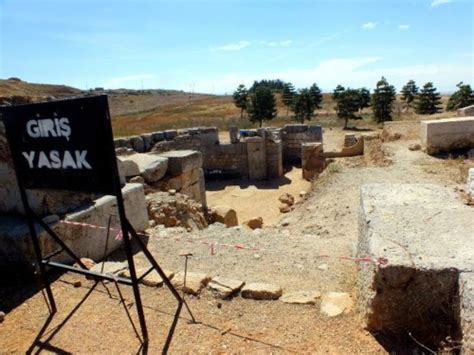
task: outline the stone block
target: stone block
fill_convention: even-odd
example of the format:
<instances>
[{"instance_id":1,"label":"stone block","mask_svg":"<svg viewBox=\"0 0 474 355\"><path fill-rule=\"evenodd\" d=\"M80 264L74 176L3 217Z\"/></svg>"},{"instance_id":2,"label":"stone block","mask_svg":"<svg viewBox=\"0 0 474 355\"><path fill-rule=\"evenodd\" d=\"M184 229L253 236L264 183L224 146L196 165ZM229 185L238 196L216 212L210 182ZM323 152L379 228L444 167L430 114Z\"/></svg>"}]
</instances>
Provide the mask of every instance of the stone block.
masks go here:
<instances>
[{"instance_id":1,"label":"stone block","mask_svg":"<svg viewBox=\"0 0 474 355\"><path fill-rule=\"evenodd\" d=\"M457 110L457 116L465 116L469 117L470 116L474 116L474 105L470 105L470 106L465 107Z\"/></svg>"},{"instance_id":2,"label":"stone block","mask_svg":"<svg viewBox=\"0 0 474 355\"><path fill-rule=\"evenodd\" d=\"M229 206L225 205L222 205L218 206L213 206L210 212L211 219L215 222L221 223L226 225L227 227L231 227L238 226L238 220L237 215L234 209L233 209Z\"/></svg>"},{"instance_id":3,"label":"stone block","mask_svg":"<svg viewBox=\"0 0 474 355\"><path fill-rule=\"evenodd\" d=\"M139 175L143 177L147 183L153 183L163 178L167 171L168 167L168 159L154 154L132 154L134 155L121 156L117 158L120 162L119 166L119 170L122 176L130 177Z\"/></svg>"},{"instance_id":4,"label":"stone block","mask_svg":"<svg viewBox=\"0 0 474 355\"><path fill-rule=\"evenodd\" d=\"M232 145L239 142L239 131L238 127L234 126L233 126L229 128L230 141Z\"/></svg>"},{"instance_id":5,"label":"stone block","mask_svg":"<svg viewBox=\"0 0 474 355\"><path fill-rule=\"evenodd\" d=\"M263 283L251 283L244 286L241 292L242 297L245 298L259 300L276 300L280 298L282 294L282 290L279 286L271 284Z\"/></svg>"},{"instance_id":6,"label":"stone block","mask_svg":"<svg viewBox=\"0 0 474 355\"><path fill-rule=\"evenodd\" d=\"M175 150L167 152L161 153L160 152L159 156L164 157L168 159L168 173L174 176L176 176L188 171L202 168L202 155L200 152L189 150Z\"/></svg>"},{"instance_id":7,"label":"stone block","mask_svg":"<svg viewBox=\"0 0 474 355\"><path fill-rule=\"evenodd\" d=\"M165 130L164 132L164 136L166 140L172 140L178 135L177 130Z\"/></svg>"},{"instance_id":8,"label":"stone block","mask_svg":"<svg viewBox=\"0 0 474 355\"><path fill-rule=\"evenodd\" d=\"M468 148L474 148L474 117L456 117L452 118L449 118L437 120L421 121L421 137L422 145L428 154L435 154L441 152L448 152L452 150Z\"/></svg>"},{"instance_id":9,"label":"stone block","mask_svg":"<svg viewBox=\"0 0 474 355\"><path fill-rule=\"evenodd\" d=\"M215 297L221 299L227 299L233 296L239 292L244 285L244 281L237 280L221 277L215 277L209 282L208 287L209 289L214 296Z\"/></svg>"},{"instance_id":10,"label":"stone block","mask_svg":"<svg viewBox=\"0 0 474 355\"><path fill-rule=\"evenodd\" d=\"M321 293L318 291L297 291L299 292L287 293L283 294L283 295L280 299L281 302L292 304L315 304L316 300L317 299L321 297Z\"/></svg>"},{"instance_id":11,"label":"stone block","mask_svg":"<svg viewBox=\"0 0 474 355\"><path fill-rule=\"evenodd\" d=\"M145 145L143 141L142 137L136 136L132 136L134 137L130 137L130 143L132 147L136 152L141 153L145 152Z\"/></svg>"},{"instance_id":12,"label":"stone block","mask_svg":"<svg viewBox=\"0 0 474 355\"><path fill-rule=\"evenodd\" d=\"M203 273L188 272L186 276L186 286L183 284L185 283L184 276L184 272L179 272L181 273L176 274L172 281L172 283L176 288L181 289L186 293L194 295L198 295L204 287L205 288L211 279L211 277Z\"/></svg>"},{"instance_id":13,"label":"stone block","mask_svg":"<svg viewBox=\"0 0 474 355\"><path fill-rule=\"evenodd\" d=\"M152 139L154 144L162 141L166 138L164 138L164 133L160 131L156 132L153 132L152 135Z\"/></svg>"},{"instance_id":14,"label":"stone block","mask_svg":"<svg viewBox=\"0 0 474 355\"><path fill-rule=\"evenodd\" d=\"M145 135L141 135L141 137L143 141L144 145L144 149L146 152L150 150L152 147L153 141L152 134L143 134Z\"/></svg>"},{"instance_id":15,"label":"stone block","mask_svg":"<svg viewBox=\"0 0 474 355\"><path fill-rule=\"evenodd\" d=\"M322 143L301 143L302 169L302 174L304 179L310 180L316 177L324 170L325 166L325 158L323 154Z\"/></svg>"},{"instance_id":16,"label":"stone block","mask_svg":"<svg viewBox=\"0 0 474 355\"><path fill-rule=\"evenodd\" d=\"M288 125L285 125L283 128L284 135L285 134L302 133L307 131L308 129L308 125L304 124L292 124Z\"/></svg>"},{"instance_id":17,"label":"stone block","mask_svg":"<svg viewBox=\"0 0 474 355\"><path fill-rule=\"evenodd\" d=\"M310 141L315 142L323 142L323 131L321 126L319 125L309 125L308 127L308 131L307 131Z\"/></svg>"},{"instance_id":18,"label":"stone block","mask_svg":"<svg viewBox=\"0 0 474 355\"><path fill-rule=\"evenodd\" d=\"M31 272L31 265L35 259L28 228L25 220L21 217L0 217L0 270L15 270L19 268ZM106 239L106 230L73 225L62 223L57 217L51 221L50 226L79 257L86 257L97 261L101 260L104 255ZM115 196L104 196L94 201L93 205L73 213L67 214L64 219L65 221L78 222L101 226L107 226L109 215L113 214L111 226L114 230L110 234L106 256L122 245L121 241L116 239L117 231L120 227L117 217L118 213ZM148 216L142 184L127 184L122 190L127 217L137 231L144 231L148 226ZM57 244L44 232L40 226L36 226L44 256L58 249ZM51 259L72 264L72 259L63 252Z\"/></svg>"},{"instance_id":19,"label":"stone block","mask_svg":"<svg viewBox=\"0 0 474 355\"><path fill-rule=\"evenodd\" d=\"M473 198L474 198L474 168L470 168L468 171L468 176L466 188L467 193Z\"/></svg>"},{"instance_id":20,"label":"stone block","mask_svg":"<svg viewBox=\"0 0 474 355\"><path fill-rule=\"evenodd\" d=\"M396 334L405 334L407 329L417 329L417 340L425 344L437 345L448 336L459 341L458 327L466 337L464 324L468 324L473 315L471 306L465 306L466 311L459 314L459 304L473 297L472 289L467 289L461 294L463 273L472 273L474 266L474 249L466 247L474 244L473 224L474 216L474 209L466 205L452 189L437 185L423 184L368 184L361 189L361 204L359 220L359 239L357 257L364 258L370 262L358 263L358 278L357 282L358 298L358 309L370 331L386 331ZM427 323L427 319L437 320Z\"/></svg>"},{"instance_id":21,"label":"stone block","mask_svg":"<svg viewBox=\"0 0 474 355\"><path fill-rule=\"evenodd\" d=\"M247 148L248 156L247 154L248 164L248 171L249 179L260 180L267 178L266 153L265 144L265 140L259 137L251 137L246 140Z\"/></svg>"}]
</instances>

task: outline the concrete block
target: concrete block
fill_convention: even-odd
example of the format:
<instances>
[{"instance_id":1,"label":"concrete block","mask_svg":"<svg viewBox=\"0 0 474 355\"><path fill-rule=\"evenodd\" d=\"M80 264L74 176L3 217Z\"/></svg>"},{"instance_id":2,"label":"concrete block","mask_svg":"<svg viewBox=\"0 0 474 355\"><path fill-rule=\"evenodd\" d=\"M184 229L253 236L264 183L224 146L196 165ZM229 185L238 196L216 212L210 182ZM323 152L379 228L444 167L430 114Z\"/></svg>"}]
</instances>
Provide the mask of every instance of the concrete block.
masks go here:
<instances>
[{"instance_id":1,"label":"concrete block","mask_svg":"<svg viewBox=\"0 0 474 355\"><path fill-rule=\"evenodd\" d=\"M132 154L134 155L121 156L117 158L120 162L119 167L120 174L126 177L130 177L139 175L143 177L147 183L151 183L161 180L166 173L168 166L168 159L163 157L152 154Z\"/></svg>"},{"instance_id":2,"label":"concrete block","mask_svg":"<svg viewBox=\"0 0 474 355\"><path fill-rule=\"evenodd\" d=\"M309 136L311 141L321 142L322 144L323 140L323 134L322 127L319 125L309 125L308 128L307 132Z\"/></svg>"},{"instance_id":3,"label":"concrete block","mask_svg":"<svg viewBox=\"0 0 474 355\"><path fill-rule=\"evenodd\" d=\"M466 148L474 148L474 117L455 117L453 118L449 118L437 120L421 121L421 137L422 145L428 154L435 154L441 152L448 152L452 150Z\"/></svg>"},{"instance_id":4,"label":"concrete block","mask_svg":"<svg viewBox=\"0 0 474 355\"><path fill-rule=\"evenodd\" d=\"M12 217L0 216L0 270L4 271L21 269L26 272L32 272L31 265L35 259L28 228L25 220L21 217ZM79 257L87 257L97 261L101 260L104 255L106 236L106 230L65 224L57 217L49 220L50 226ZM102 226L107 226L109 215L113 213L112 228L119 229L118 213L115 196L104 196L94 201L93 205L65 216L64 220ZM142 184L127 184L122 190L127 217L137 231L144 231L148 226L148 216ZM37 224L36 226L44 256L58 249L57 245ZM109 238L106 256L119 247L122 241L114 239L118 231L112 231ZM64 252L55 256L52 260L68 263L72 263L72 259Z\"/></svg>"},{"instance_id":5,"label":"concrete block","mask_svg":"<svg viewBox=\"0 0 474 355\"><path fill-rule=\"evenodd\" d=\"M357 257L366 258L369 262L358 263L358 309L369 330L379 332L387 331L396 334L405 334L407 329L416 330L417 339L428 346L435 349L448 335L458 341L460 336L459 331L465 336L462 324L467 324L472 317L472 307L467 305L459 317L459 302L464 302L469 296L472 301L472 290L464 290L464 294L460 294L462 273L472 273L474 266L474 249L465 246L474 245L474 235L473 231L474 209L466 205L453 190L441 186L426 184L368 184L361 189L361 204L359 222L359 239Z\"/></svg>"},{"instance_id":6,"label":"concrete block","mask_svg":"<svg viewBox=\"0 0 474 355\"><path fill-rule=\"evenodd\" d=\"M159 156L164 157L168 159L168 173L174 176L177 176L183 173L191 170L200 169L202 166L202 155L199 151L185 150L174 150L168 152L160 153Z\"/></svg>"}]
</instances>

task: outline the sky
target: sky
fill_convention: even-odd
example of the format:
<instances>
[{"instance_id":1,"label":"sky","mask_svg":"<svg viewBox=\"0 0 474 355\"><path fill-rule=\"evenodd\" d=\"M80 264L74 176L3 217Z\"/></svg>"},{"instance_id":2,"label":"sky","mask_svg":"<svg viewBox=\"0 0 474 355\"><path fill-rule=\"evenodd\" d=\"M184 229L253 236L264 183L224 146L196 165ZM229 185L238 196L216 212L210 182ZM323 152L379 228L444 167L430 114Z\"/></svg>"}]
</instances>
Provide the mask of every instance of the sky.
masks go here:
<instances>
[{"instance_id":1,"label":"sky","mask_svg":"<svg viewBox=\"0 0 474 355\"><path fill-rule=\"evenodd\" d=\"M142 89L159 88L219 94L230 93L240 84L251 85L254 80L278 78L293 83L296 88L308 87L315 81L324 92L331 92L338 84L353 88L366 87L372 90L382 75L399 90L408 80L413 79L420 86L431 80L440 92L454 92L459 81L474 85L474 2L467 0L286 0L239 1L217 0L171 1L109 0L0 0L0 78L17 77L30 82L64 84L84 89L97 87Z\"/></svg>"}]
</instances>

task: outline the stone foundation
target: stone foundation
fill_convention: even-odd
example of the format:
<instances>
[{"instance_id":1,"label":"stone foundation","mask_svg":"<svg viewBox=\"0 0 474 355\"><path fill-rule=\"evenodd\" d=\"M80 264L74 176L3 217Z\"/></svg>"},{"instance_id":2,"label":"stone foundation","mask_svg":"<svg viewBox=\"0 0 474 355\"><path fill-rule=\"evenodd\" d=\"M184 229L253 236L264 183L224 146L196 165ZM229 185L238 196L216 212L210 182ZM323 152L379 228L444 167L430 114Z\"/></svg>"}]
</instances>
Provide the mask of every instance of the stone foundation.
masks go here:
<instances>
[{"instance_id":1,"label":"stone foundation","mask_svg":"<svg viewBox=\"0 0 474 355\"><path fill-rule=\"evenodd\" d=\"M116 139L114 144L118 148L130 148L138 152L145 152L150 151L157 154L175 150L195 150L201 152L203 161L202 167L205 173L211 173L220 172L240 177L258 180L272 178L277 178L283 176L283 164L299 164L301 159L301 143L308 142L322 142L322 126L302 125L287 125L283 128L263 128L248 130L239 130L234 126L229 130L231 144L220 144L217 128L197 128L174 131L156 132L145 135ZM252 156L256 151L258 156Z\"/></svg>"}]
</instances>

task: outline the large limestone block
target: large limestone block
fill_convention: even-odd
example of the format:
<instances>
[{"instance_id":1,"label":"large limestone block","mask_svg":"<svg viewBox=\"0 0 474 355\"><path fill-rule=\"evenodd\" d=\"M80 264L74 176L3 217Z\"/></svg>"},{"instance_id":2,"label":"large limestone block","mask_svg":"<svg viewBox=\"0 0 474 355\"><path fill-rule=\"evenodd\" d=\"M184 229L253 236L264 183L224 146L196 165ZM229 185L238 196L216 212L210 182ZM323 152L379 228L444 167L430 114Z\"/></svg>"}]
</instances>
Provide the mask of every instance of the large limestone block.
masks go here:
<instances>
[{"instance_id":1,"label":"large limestone block","mask_svg":"<svg viewBox=\"0 0 474 355\"><path fill-rule=\"evenodd\" d=\"M267 179L266 149L265 140L260 137L251 137L246 140L247 145L248 159L248 168L249 178L255 180Z\"/></svg>"},{"instance_id":2,"label":"large limestone block","mask_svg":"<svg viewBox=\"0 0 474 355\"><path fill-rule=\"evenodd\" d=\"M74 225L58 222L60 217L48 218L50 226L79 257L86 257L98 261L112 252L122 245L122 241L116 238L120 227L117 208L116 198L112 196L104 196L94 201L93 205L73 213L67 214L64 220L68 222L78 222L97 226L106 227L110 217L112 229L109 236L107 250L105 249L107 230ZM24 219L18 218L9 218L0 221L0 269L9 267L13 269L24 266L30 267L35 258L33 251L28 228ZM148 226L148 216L142 184L126 184L122 191L127 218L137 231L144 231ZM40 227L36 226L44 256L58 249L57 245ZM71 258L63 252L55 256L52 260L64 262L72 262Z\"/></svg>"},{"instance_id":3,"label":"large limestone block","mask_svg":"<svg viewBox=\"0 0 474 355\"><path fill-rule=\"evenodd\" d=\"M468 148L474 148L474 117L456 117L436 120L421 121L421 137L422 145L428 154L435 154L439 152L445 152L457 149Z\"/></svg>"},{"instance_id":4,"label":"large limestone block","mask_svg":"<svg viewBox=\"0 0 474 355\"><path fill-rule=\"evenodd\" d=\"M260 283L251 283L244 286L241 292L242 297L245 298L259 300L276 300L280 298L282 294L282 290L279 286L271 284L264 283Z\"/></svg>"},{"instance_id":5,"label":"large limestone block","mask_svg":"<svg viewBox=\"0 0 474 355\"><path fill-rule=\"evenodd\" d=\"M168 173L174 176L177 176L183 173L193 170L200 169L202 166L202 155L200 152L191 150L174 150L168 152L160 153L159 156L164 157L168 159Z\"/></svg>"},{"instance_id":6,"label":"large limestone block","mask_svg":"<svg viewBox=\"0 0 474 355\"><path fill-rule=\"evenodd\" d=\"M419 341L424 342L432 335L438 336L440 342L447 336L457 337L452 332L452 324L458 325L464 322L463 317L469 317L466 313L457 314L457 300L472 296L461 294L460 272L472 273L474 269L474 249L466 246L474 245L473 221L474 217L474 209L465 205L454 189L436 185L424 184L367 184L361 189L361 204L359 222L359 239L357 257L366 258L367 262L358 263L358 309L370 331L388 331L396 333L405 333L407 329L417 329ZM432 322L426 322L426 319L438 319L435 333Z\"/></svg>"},{"instance_id":7,"label":"large limestone block","mask_svg":"<svg viewBox=\"0 0 474 355\"><path fill-rule=\"evenodd\" d=\"M133 155L122 156L118 157L120 174L126 177L130 177L139 175L143 177L147 183L152 183L158 181L163 178L166 173L168 166L168 159L163 157L151 154L131 154Z\"/></svg>"}]
</instances>

